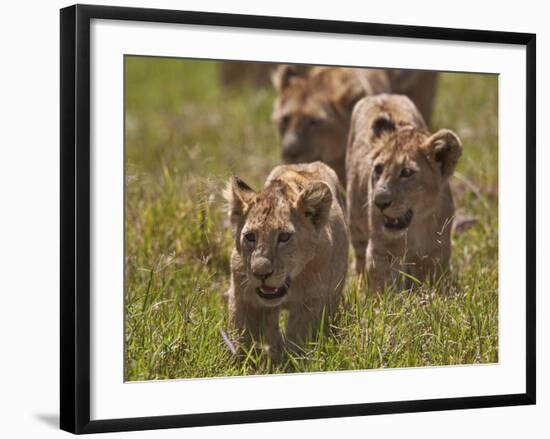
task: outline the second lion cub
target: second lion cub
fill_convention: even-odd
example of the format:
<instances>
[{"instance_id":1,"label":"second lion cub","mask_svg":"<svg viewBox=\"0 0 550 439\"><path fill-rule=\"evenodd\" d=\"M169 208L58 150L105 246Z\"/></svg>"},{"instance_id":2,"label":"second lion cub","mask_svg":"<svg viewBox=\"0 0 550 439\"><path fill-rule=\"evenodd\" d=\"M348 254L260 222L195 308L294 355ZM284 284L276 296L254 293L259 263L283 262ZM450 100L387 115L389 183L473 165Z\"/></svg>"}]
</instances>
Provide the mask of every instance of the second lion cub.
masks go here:
<instances>
[{"instance_id":1,"label":"second lion cub","mask_svg":"<svg viewBox=\"0 0 550 439\"><path fill-rule=\"evenodd\" d=\"M450 234L455 209L449 183L462 151L461 142L455 133L445 128L430 135L420 114L410 99L400 95L380 95L361 99L354 108L348 145L346 163L349 226L356 257L356 270L361 273L366 265L369 285L376 290L382 289L386 284L397 283L398 287L410 288L410 278L423 280L432 275L437 275L447 269L451 251Z\"/></svg>"}]
</instances>

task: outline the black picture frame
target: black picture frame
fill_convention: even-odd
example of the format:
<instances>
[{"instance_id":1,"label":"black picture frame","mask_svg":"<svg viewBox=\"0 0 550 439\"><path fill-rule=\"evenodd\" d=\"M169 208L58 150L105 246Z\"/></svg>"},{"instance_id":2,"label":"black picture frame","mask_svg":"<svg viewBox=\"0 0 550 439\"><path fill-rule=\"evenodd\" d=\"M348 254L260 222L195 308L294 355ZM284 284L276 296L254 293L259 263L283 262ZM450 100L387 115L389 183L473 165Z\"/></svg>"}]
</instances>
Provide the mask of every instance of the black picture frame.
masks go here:
<instances>
[{"instance_id":1,"label":"black picture frame","mask_svg":"<svg viewBox=\"0 0 550 439\"><path fill-rule=\"evenodd\" d=\"M536 404L535 278L536 238L535 234L536 82L536 34L365 23L292 18L102 6L76 5L60 10L60 61L61 203L60 341L60 428L73 433L90 433L292 420L475 408ZM525 393L502 395L307 407L216 413L188 414L120 419L90 420L90 151L90 23L92 19L120 20L314 32L510 44L526 46L526 143L527 147L526 242L526 358Z\"/></svg>"}]
</instances>

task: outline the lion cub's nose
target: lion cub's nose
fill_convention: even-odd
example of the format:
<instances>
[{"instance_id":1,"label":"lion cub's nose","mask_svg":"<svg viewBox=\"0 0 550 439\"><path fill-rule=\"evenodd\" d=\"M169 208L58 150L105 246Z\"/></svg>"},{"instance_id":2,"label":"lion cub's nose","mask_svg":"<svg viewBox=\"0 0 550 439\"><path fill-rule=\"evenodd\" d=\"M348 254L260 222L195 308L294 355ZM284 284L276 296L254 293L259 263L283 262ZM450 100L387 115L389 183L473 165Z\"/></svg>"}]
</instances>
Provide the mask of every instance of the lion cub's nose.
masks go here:
<instances>
[{"instance_id":1,"label":"lion cub's nose","mask_svg":"<svg viewBox=\"0 0 550 439\"><path fill-rule=\"evenodd\" d=\"M393 200L392 201L393 196L391 191L388 189L384 189L386 190L380 190L375 192L374 201L376 205L380 210L384 210L385 209L391 205Z\"/></svg>"},{"instance_id":2,"label":"lion cub's nose","mask_svg":"<svg viewBox=\"0 0 550 439\"><path fill-rule=\"evenodd\" d=\"M257 257L252 261L251 266L252 272L254 276L262 280L267 279L273 272L270 260L264 257Z\"/></svg>"},{"instance_id":3,"label":"lion cub's nose","mask_svg":"<svg viewBox=\"0 0 550 439\"><path fill-rule=\"evenodd\" d=\"M296 134L292 132L288 132L283 138L282 147L282 155L283 159L287 162L292 162L297 159L300 154L301 148L300 140Z\"/></svg>"},{"instance_id":4,"label":"lion cub's nose","mask_svg":"<svg viewBox=\"0 0 550 439\"><path fill-rule=\"evenodd\" d=\"M292 163L296 161L298 159L299 155L299 151L297 148L284 146L282 152L282 157L284 162L285 160L285 163Z\"/></svg>"}]
</instances>

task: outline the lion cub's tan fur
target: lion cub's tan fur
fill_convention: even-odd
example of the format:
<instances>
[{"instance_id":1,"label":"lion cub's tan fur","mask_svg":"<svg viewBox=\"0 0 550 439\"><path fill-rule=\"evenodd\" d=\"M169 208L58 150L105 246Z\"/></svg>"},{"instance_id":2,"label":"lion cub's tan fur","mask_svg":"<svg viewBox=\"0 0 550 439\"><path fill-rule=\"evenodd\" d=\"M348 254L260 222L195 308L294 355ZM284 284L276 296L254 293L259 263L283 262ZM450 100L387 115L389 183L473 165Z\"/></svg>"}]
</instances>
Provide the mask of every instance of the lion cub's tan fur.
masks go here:
<instances>
[{"instance_id":1,"label":"lion cub's tan fur","mask_svg":"<svg viewBox=\"0 0 550 439\"><path fill-rule=\"evenodd\" d=\"M231 284L227 294L230 319L233 328L240 334L258 341L262 340L265 348L274 359L278 358L284 345L279 326L279 316L282 309L289 310L286 338L294 347L304 341L310 332L315 333L323 315L330 316L336 310L346 278L349 239L347 226L345 222L342 189L333 170L319 161L311 164L278 166L270 174L262 191L256 192L238 178L231 179L225 193L235 242L231 257ZM283 297L266 299L259 294L262 288L274 289L287 292Z\"/></svg>"},{"instance_id":2,"label":"lion cub's tan fur","mask_svg":"<svg viewBox=\"0 0 550 439\"><path fill-rule=\"evenodd\" d=\"M454 212L454 204L449 185L449 180L461 154L462 146L456 134L449 130L441 130L432 135L427 130L422 117L409 98L398 95L381 95L373 97L367 97L358 102L353 113L347 153L347 212L356 259L356 269L360 274L366 265L369 284L376 290L383 288L384 284L396 281L400 287L409 287L411 276L422 281L431 275L437 275L448 268L451 249L450 236ZM408 216L410 210L412 221Z\"/></svg>"}]
</instances>

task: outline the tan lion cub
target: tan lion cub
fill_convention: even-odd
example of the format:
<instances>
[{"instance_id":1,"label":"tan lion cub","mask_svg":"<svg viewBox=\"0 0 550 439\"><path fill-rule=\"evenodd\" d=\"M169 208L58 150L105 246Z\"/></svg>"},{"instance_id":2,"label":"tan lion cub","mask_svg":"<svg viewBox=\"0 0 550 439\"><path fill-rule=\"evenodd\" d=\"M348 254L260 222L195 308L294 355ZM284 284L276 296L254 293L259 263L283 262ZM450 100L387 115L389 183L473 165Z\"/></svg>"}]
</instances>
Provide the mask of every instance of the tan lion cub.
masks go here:
<instances>
[{"instance_id":1,"label":"tan lion cub","mask_svg":"<svg viewBox=\"0 0 550 439\"><path fill-rule=\"evenodd\" d=\"M450 235L454 212L454 205L449 183L462 151L461 141L451 130L443 129L431 134L427 131L422 117L409 98L399 95L380 95L361 99L354 109L347 152L347 173L348 215L351 235L356 257L356 271L362 272L366 263L369 284L376 290L382 289L384 285L396 282L398 287L407 288L411 286L411 276L422 281L431 275L438 275L447 269L451 250Z\"/></svg>"},{"instance_id":2,"label":"tan lion cub","mask_svg":"<svg viewBox=\"0 0 550 439\"><path fill-rule=\"evenodd\" d=\"M345 282L349 240L338 179L334 171L320 161L311 164L278 166L270 174L262 191L256 192L236 176L232 178L225 192L235 243L231 258L231 284L227 293L230 322L237 332L256 341L263 340L265 349L273 359L278 359L284 346L279 327L279 316L282 309L288 310L289 314L285 338L295 346L307 338L310 331L316 331L323 315L330 316L336 310Z\"/></svg>"}]
</instances>

